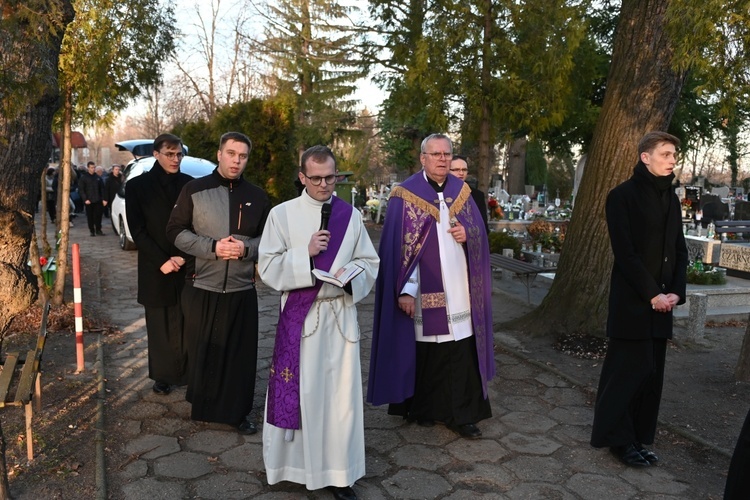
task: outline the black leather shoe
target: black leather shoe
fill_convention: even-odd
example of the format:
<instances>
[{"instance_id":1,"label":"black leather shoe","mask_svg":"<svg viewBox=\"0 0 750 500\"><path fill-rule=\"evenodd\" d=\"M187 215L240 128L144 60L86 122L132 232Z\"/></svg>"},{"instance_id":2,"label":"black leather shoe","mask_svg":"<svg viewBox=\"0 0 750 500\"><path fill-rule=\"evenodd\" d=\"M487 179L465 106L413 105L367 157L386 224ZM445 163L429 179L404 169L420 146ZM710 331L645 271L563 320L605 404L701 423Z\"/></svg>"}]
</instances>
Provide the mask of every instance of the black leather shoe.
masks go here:
<instances>
[{"instance_id":1,"label":"black leather shoe","mask_svg":"<svg viewBox=\"0 0 750 500\"><path fill-rule=\"evenodd\" d=\"M417 419L417 424L422 427L434 427L436 422L432 419Z\"/></svg>"},{"instance_id":2,"label":"black leather shoe","mask_svg":"<svg viewBox=\"0 0 750 500\"><path fill-rule=\"evenodd\" d=\"M465 424L461 425L455 425L450 427L453 431L457 432L460 436L469 439L475 439L480 438L482 434L479 428L474 424Z\"/></svg>"},{"instance_id":3,"label":"black leather shoe","mask_svg":"<svg viewBox=\"0 0 750 500\"><path fill-rule=\"evenodd\" d=\"M256 424L249 419L249 417L245 417L240 423L237 427L240 434L247 435L252 435L257 433L257 428Z\"/></svg>"},{"instance_id":4,"label":"black leather shoe","mask_svg":"<svg viewBox=\"0 0 750 500\"><path fill-rule=\"evenodd\" d=\"M172 389L171 385L164 382L158 382L158 381L154 383L153 388L152 388L154 393L161 395L169 395Z\"/></svg>"},{"instance_id":5,"label":"black leather shoe","mask_svg":"<svg viewBox=\"0 0 750 500\"><path fill-rule=\"evenodd\" d=\"M643 447L644 446L636 441L633 446L649 464L653 464L659 462L659 458L654 452Z\"/></svg>"},{"instance_id":6,"label":"black leather shoe","mask_svg":"<svg viewBox=\"0 0 750 500\"><path fill-rule=\"evenodd\" d=\"M90 235L92 237L96 236L97 235L93 232L91 232Z\"/></svg>"},{"instance_id":7,"label":"black leather shoe","mask_svg":"<svg viewBox=\"0 0 750 500\"><path fill-rule=\"evenodd\" d=\"M639 452L632 443L631 445L612 447L609 449L620 461L629 466L636 467L645 467L651 465Z\"/></svg>"},{"instance_id":8,"label":"black leather shoe","mask_svg":"<svg viewBox=\"0 0 750 500\"><path fill-rule=\"evenodd\" d=\"M106 234L101 230L97 230L96 233L98 235L104 236Z\"/></svg>"},{"instance_id":9,"label":"black leather shoe","mask_svg":"<svg viewBox=\"0 0 750 500\"><path fill-rule=\"evenodd\" d=\"M333 494L333 497L337 500L357 500L357 495L351 487L342 487L330 486L326 488Z\"/></svg>"}]
</instances>

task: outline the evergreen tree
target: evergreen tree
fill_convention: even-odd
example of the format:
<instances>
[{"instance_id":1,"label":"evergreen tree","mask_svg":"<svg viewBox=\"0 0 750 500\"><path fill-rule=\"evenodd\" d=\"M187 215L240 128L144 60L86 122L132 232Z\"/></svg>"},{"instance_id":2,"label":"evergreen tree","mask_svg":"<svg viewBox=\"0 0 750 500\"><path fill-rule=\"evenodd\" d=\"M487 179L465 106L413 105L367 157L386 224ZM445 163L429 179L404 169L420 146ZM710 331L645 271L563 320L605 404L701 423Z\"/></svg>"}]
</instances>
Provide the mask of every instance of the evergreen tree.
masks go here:
<instances>
[{"instance_id":1,"label":"evergreen tree","mask_svg":"<svg viewBox=\"0 0 750 500\"><path fill-rule=\"evenodd\" d=\"M364 74L356 59L359 35L349 21L349 17L357 10L338 1L320 0L282 0L267 4L267 22L263 39L258 42L259 51L268 63L271 71L270 84L274 94L294 97L296 145L300 153L313 144L332 144L336 138L346 135L354 122L353 106L355 102L351 97L355 89L355 81Z\"/></svg>"}]
</instances>

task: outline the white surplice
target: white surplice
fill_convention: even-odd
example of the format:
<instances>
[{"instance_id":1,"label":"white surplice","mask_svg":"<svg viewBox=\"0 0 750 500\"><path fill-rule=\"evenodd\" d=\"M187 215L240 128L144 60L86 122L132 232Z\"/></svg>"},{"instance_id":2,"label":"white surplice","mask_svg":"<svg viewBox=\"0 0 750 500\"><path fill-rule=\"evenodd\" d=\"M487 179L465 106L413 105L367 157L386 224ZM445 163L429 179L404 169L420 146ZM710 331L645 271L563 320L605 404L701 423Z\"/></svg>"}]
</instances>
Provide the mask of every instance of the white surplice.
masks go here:
<instances>
[{"instance_id":1,"label":"white surplice","mask_svg":"<svg viewBox=\"0 0 750 500\"><path fill-rule=\"evenodd\" d=\"M438 343L461 340L473 336L467 260L462 244L457 243L453 237L448 231L451 227L450 222L450 213L441 191L438 195L440 202L440 221L435 227L439 249L439 253L449 330L448 334L440 335L424 335L422 319L422 312L421 289L419 277L419 266L416 267L402 292L415 297L415 337L418 342L431 342Z\"/></svg>"},{"instance_id":2,"label":"white surplice","mask_svg":"<svg viewBox=\"0 0 750 500\"><path fill-rule=\"evenodd\" d=\"M305 485L310 490L331 486L350 486L365 474L363 402L360 357L360 335L355 304L367 296L375 282L379 259L365 228L359 212L355 209L349 222L343 242L331 269L332 274L352 261L365 270L350 282L353 294L349 295L343 289L324 283L306 318L302 334L300 360L301 429L295 430L291 441L285 440L286 430L273 426L264 417L263 438L263 456L269 485L285 480ZM312 286L315 279L311 273L308 246L311 236L320 226L321 203L313 199L304 191L300 197L275 207L269 215L259 247L258 269L261 279L272 288L284 292ZM283 306L288 296L285 292L280 299Z\"/></svg>"}]
</instances>

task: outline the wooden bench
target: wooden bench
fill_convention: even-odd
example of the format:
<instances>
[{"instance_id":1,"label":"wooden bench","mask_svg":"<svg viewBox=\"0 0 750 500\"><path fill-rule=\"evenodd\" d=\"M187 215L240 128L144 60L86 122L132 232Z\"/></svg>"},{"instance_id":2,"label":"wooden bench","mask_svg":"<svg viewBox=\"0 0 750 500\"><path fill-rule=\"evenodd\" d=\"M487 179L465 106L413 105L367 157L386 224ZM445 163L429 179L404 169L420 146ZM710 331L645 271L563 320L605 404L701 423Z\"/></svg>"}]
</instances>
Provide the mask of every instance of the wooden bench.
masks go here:
<instances>
[{"instance_id":1,"label":"wooden bench","mask_svg":"<svg viewBox=\"0 0 750 500\"><path fill-rule=\"evenodd\" d=\"M516 275L526 287L527 293L527 303L530 303L530 287L539 273L553 272L557 269L554 267L542 267L523 261L502 255L494 253L490 255L490 263L491 267L507 270L516 274Z\"/></svg>"},{"instance_id":2,"label":"wooden bench","mask_svg":"<svg viewBox=\"0 0 750 500\"><path fill-rule=\"evenodd\" d=\"M741 233L750 234L750 220L719 220L714 221L715 229L716 234L728 233Z\"/></svg>"},{"instance_id":3,"label":"wooden bench","mask_svg":"<svg viewBox=\"0 0 750 500\"><path fill-rule=\"evenodd\" d=\"M10 352L6 354L0 366L0 408L12 406L25 408L25 413L27 448L27 453L29 461L33 460L32 415L33 417L32 400L36 403L37 412L41 410L41 361L47 334L47 321L50 306L48 302L44 304L40 329L35 348L26 352Z\"/></svg>"}]
</instances>

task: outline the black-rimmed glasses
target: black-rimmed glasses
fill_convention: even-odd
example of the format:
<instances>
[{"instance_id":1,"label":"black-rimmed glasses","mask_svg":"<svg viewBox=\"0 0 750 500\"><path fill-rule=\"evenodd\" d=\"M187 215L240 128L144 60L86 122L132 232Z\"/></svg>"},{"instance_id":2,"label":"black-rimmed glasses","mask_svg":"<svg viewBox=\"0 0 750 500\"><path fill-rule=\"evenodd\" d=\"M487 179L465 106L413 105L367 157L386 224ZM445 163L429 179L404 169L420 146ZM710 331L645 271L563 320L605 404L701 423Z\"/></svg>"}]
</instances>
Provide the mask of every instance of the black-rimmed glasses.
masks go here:
<instances>
[{"instance_id":1,"label":"black-rimmed glasses","mask_svg":"<svg viewBox=\"0 0 750 500\"><path fill-rule=\"evenodd\" d=\"M316 186L320 185L323 180L325 180L326 185L331 185L335 183L338 177L334 174L323 177L319 176L308 176L304 173L302 174L309 180L312 185Z\"/></svg>"}]
</instances>

